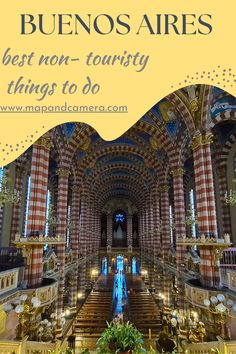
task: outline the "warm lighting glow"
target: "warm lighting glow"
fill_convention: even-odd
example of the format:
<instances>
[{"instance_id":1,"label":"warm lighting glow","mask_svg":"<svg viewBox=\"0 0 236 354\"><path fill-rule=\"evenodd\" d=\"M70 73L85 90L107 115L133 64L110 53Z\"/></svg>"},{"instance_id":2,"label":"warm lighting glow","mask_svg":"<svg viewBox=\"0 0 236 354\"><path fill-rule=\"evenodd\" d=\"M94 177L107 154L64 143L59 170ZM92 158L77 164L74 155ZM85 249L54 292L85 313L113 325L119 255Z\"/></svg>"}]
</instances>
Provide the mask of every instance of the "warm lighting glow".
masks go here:
<instances>
[{"instance_id":1,"label":"warm lighting glow","mask_svg":"<svg viewBox=\"0 0 236 354\"><path fill-rule=\"evenodd\" d=\"M65 314L67 316L71 315L70 314L70 310L68 309L66 309Z\"/></svg>"},{"instance_id":2,"label":"warm lighting glow","mask_svg":"<svg viewBox=\"0 0 236 354\"><path fill-rule=\"evenodd\" d=\"M98 270L96 269L92 269L91 274L93 276L97 276L98 274Z\"/></svg>"},{"instance_id":3,"label":"warm lighting glow","mask_svg":"<svg viewBox=\"0 0 236 354\"><path fill-rule=\"evenodd\" d=\"M197 312L193 311L191 313L194 318L197 318L198 316Z\"/></svg>"},{"instance_id":4,"label":"warm lighting glow","mask_svg":"<svg viewBox=\"0 0 236 354\"><path fill-rule=\"evenodd\" d=\"M83 293L80 292L80 294L79 292L77 296L79 300L81 298L83 297Z\"/></svg>"}]
</instances>

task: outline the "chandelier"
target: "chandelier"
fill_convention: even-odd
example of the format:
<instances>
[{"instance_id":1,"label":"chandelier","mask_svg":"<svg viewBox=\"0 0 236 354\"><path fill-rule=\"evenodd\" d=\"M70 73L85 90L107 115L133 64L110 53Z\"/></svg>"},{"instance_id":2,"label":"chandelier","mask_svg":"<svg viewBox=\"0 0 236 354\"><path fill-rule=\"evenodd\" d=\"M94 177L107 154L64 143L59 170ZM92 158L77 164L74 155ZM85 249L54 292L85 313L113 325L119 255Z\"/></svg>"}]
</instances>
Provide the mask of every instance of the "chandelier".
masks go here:
<instances>
[{"instance_id":1,"label":"chandelier","mask_svg":"<svg viewBox=\"0 0 236 354\"><path fill-rule=\"evenodd\" d=\"M226 191L225 194L225 195L224 199L226 204L233 206L235 203L236 205L236 190L234 190L230 189L230 191ZM234 182L236 182L235 178L233 181Z\"/></svg>"},{"instance_id":2,"label":"chandelier","mask_svg":"<svg viewBox=\"0 0 236 354\"><path fill-rule=\"evenodd\" d=\"M0 207L4 206L7 203L16 204L20 203L21 197L20 199L19 192L15 190L13 191L8 188L8 186L9 178L6 171L4 171L0 180Z\"/></svg>"},{"instance_id":3,"label":"chandelier","mask_svg":"<svg viewBox=\"0 0 236 354\"><path fill-rule=\"evenodd\" d=\"M196 214L196 212L193 207L189 204L188 208L186 212L185 225L188 226L192 227L193 225L197 224L197 220L195 216Z\"/></svg>"},{"instance_id":4,"label":"chandelier","mask_svg":"<svg viewBox=\"0 0 236 354\"><path fill-rule=\"evenodd\" d=\"M46 224L49 228L52 227L52 228L57 226L59 222L59 217L58 219L57 214L52 204L50 204L48 211L48 215L46 219Z\"/></svg>"}]
</instances>

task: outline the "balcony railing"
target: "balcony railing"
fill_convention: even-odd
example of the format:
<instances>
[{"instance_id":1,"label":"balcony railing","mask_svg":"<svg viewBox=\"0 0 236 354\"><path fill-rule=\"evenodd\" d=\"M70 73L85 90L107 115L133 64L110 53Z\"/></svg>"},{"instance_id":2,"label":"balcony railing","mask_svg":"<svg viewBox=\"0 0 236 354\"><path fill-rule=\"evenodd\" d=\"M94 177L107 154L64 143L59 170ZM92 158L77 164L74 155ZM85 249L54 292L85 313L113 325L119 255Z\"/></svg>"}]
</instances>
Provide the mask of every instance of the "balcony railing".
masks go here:
<instances>
[{"instance_id":1,"label":"balcony railing","mask_svg":"<svg viewBox=\"0 0 236 354\"><path fill-rule=\"evenodd\" d=\"M59 354L61 351L61 349L66 349L67 345L66 344L62 346L61 348L59 340L55 343L49 343L39 342L27 341L27 336L22 342L16 341L6 341L0 340L0 354L35 354L35 353L40 354L51 354L49 353Z\"/></svg>"},{"instance_id":2,"label":"balcony railing","mask_svg":"<svg viewBox=\"0 0 236 354\"><path fill-rule=\"evenodd\" d=\"M236 248L232 247L230 247L223 251L222 257L220 261L220 266L229 269L236 269Z\"/></svg>"},{"instance_id":3,"label":"balcony railing","mask_svg":"<svg viewBox=\"0 0 236 354\"><path fill-rule=\"evenodd\" d=\"M24 266L24 258L22 257L22 253L21 249L17 249L16 247L4 247L0 248L0 267L1 271L15 268Z\"/></svg>"},{"instance_id":4,"label":"balcony railing","mask_svg":"<svg viewBox=\"0 0 236 354\"><path fill-rule=\"evenodd\" d=\"M222 338L218 337L218 341L213 342L193 343L184 345L184 351L188 353L189 354L207 354L211 353L214 348L214 350L218 349L219 353L230 354L234 354L236 351L236 341L224 341Z\"/></svg>"},{"instance_id":5,"label":"balcony railing","mask_svg":"<svg viewBox=\"0 0 236 354\"><path fill-rule=\"evenodd\" d=\"M9 291L11 291L17 289L18 286L21 280L22 280L23 274L22 268L13 268L15 269L6 270L2 272L0 272L0 296L5 293Z\"/></svg>"},{"instance_id":6,"label":"balcony railing","mask_svg":"<svg viewBox=\"0 0 236 354\"><path fill-rule=\"evenodd\" d=\"M231 247L223 251L222 257L220 261L220 270L221 284L226 287L234 291L236 291L236 248Z\"/></svg>"}]
</instances>

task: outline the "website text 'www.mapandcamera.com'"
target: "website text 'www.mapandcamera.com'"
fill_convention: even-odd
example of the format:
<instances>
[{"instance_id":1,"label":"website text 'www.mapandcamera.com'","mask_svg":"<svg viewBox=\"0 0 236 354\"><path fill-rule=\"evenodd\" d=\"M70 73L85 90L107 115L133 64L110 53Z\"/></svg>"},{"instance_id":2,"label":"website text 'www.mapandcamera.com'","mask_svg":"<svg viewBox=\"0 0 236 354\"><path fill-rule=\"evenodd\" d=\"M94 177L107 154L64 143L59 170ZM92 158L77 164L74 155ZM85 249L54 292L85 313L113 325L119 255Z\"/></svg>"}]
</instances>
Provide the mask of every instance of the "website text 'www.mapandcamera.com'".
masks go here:
<instances>
[{"instance_id":1,"label":"website text 'www.mapandcamera.com'","mask_svg":"<svg viewBox=\"0 0 236 354\"><path fill-rule=\"evenodd\" d=\"M30 105L26 106L16 105L0 105L0 113L128 113L128 106L126 105L70 105L66 103L63 105L34 105L36 106Z\"/></svg>"}]
</instances>

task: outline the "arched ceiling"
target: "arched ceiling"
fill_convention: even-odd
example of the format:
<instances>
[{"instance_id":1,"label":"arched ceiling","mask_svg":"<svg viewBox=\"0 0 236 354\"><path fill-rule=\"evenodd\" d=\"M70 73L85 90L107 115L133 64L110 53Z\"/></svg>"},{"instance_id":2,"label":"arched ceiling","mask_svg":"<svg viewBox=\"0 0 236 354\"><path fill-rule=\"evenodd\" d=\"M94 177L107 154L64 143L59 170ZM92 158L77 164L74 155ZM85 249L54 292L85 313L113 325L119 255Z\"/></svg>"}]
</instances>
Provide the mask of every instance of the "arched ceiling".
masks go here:
<instances>
[{"instance_id":1,"label":"arched ceiling","mask_svg":"<svg viewBox=\"0 0 236 354\"><path fill-rule=\"evenodd\" d=\"M68 123L54 128L51 134L56 151L52 157L56 160L56 166L61 166L71 170L71 182L80 186L86 181L96 204L101 210L112 198L129 199L139 209L146 198L156 192L157 186L168 182L168 177L171 170L180 166L184 167L186 161L190 159L192 152L190 146L191 139L197 130L207 131L217 124L227 116L229 110L236 112L236 99L219 89L201 85L198 85L182 89L170 95L152 107L135 125L119 138L113 141L103 141L94 129L82 123ZM231 133L231 128L224 126L217 135L224 129L228 137Z\"/></svg>"}]
</instances>

